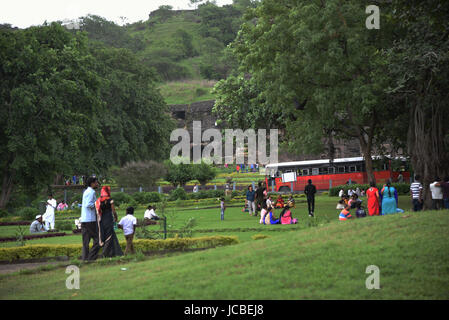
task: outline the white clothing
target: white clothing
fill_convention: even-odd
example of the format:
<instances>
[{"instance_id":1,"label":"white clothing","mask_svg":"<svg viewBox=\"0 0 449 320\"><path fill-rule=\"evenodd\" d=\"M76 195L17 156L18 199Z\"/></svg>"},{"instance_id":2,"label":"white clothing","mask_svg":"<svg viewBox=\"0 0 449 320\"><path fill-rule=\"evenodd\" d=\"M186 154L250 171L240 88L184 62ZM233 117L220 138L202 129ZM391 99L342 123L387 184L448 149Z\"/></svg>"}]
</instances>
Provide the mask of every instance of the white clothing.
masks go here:
<instances>
[{"instance_id":1,"label":"white clothing","mask_svg":"<svg viewBox=\"0 0 449 320\"><path fill-rule=\"evenodd\" d=\"M155 213L154 209L148 210L150 209L147 209L144 214L144 218L151 219L154 217L158 217L159 216Z\"/></svg>"},{"instance_id":2,"label":"white clothing","mask_svg":"<svg viewBox=\"0 0 449 320\"><path fill-rule=\"evenodd\" d=\"M436 181L431 184L430 185L430 190L432 195L432 199L441 200L443 199L443 196L441 187L436 186L435 184L439 182Z\"/></svg>"},{"instance_id":3,"label":"white clothing","mask_svg":"<svg viewBox=\"0 0 449 320\"><path fill-rule=\"evenodd\" d=\"M55 210L57 206L57 201L54 199L52 199L47 201L46 211L43 216L42 218L45 224L45 226L46 230L53 229L54 229L55 223Z\"/></svg>"},{"instance_id":4,"label":"white clothing","mask_svg":"<svg viewBox=\"0 0 449 320\"><path fill-rule=\"evenodd\" d=\"M193 193L197 193L198 191L198 187L196 184L193 189Z\"/></svg>"},{"instance_id":5,"label":"white clothing","mask_svg":"<svg viewBox=\"0 0 449 320\"><path fill-rule=\"evenodd\" d=\"M137 224L137 218L130 214L128 214L120 220L119 225L121 225L123 227L124 235L130 235L134 233L134 229L133 226Z\"/></svg>"},{"instance_id":6,"label":"white clothing","mask_svg":"<svg viewBox=\"0 0 449 320\"><path fill-rule=\"evenodd\" d=\"M268 199L266 200L267 208L272 207L273 207L272 201Z\"/></svg>"},{"instance_id":7,"label":"white clothing","mask_svg":"<svg viewBox=\"0 0 449 320\"><path fill-rule=\"evenodd\" d=\"M344 191L342 190L340 190L339 195L340 199L344 194Z\"/></svg>"}]
</instances>

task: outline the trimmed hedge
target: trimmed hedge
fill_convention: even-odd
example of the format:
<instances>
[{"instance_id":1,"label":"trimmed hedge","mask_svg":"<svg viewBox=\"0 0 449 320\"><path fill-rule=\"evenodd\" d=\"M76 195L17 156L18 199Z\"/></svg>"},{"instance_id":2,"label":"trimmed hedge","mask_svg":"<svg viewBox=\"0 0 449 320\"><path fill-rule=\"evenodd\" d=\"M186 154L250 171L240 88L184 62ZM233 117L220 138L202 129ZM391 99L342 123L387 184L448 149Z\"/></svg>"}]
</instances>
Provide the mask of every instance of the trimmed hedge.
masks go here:
<instances>
[{"instance_id":1,"label":"trimmed hedge","mask_svg":"<svg viewBox=\"0 0 449 320\"><path fill-rule=\"evenodd\" d=\"M354 190L358 187L362 190L366 190L371 186L368 184L353 184L351 185L342 185L330 188L329 191L329 196L338 196L340 190L343 189L346 195L350 188ZM409 194L410 188L410 184L406 183L392 183L391 186L395 188L397 191L399 196L400 195L405 195ZM377 184L377 189L381 190L383 186L383 184Z\"/></svg>"},{"instance_id":2,"label":"trimmed hedge","mask_svg":"<svg viewBox=\"0 0 449 320\"><path fill-rule=\"evenodd\" d=\"M189 238L177 238L162 240L150 240L144 239L134 240L133 242L135 250L144 252L166 250L181 250L189 248L210 248L220 246L232 245L240 242L236 236L213 236L211 237ZM0 261L11 261L23 259L31 259L48 257L65 256L71 258L75 258L81 256L82 244L56 245L49 245L28 245L20 247L4 248L0 248ZM123 251L126 246L126 242L124 241L120 242Z\"/></svg>"}]
</instances>

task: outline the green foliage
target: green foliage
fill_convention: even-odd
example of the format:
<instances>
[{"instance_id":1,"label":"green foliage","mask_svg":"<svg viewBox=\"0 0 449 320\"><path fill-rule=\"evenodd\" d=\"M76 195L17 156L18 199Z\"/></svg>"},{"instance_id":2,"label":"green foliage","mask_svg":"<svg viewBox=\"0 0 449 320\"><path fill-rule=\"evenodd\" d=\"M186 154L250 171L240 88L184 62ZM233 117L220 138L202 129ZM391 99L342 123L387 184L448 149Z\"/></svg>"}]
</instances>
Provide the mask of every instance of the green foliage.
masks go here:
<instances>
[{"instance_id":1,"label":"green foliage","mask_svg":"<svg viewBox=\"0 0 449 320\"><path fill-rule=\"evenodd\" d=\"M0 210L0 218L3 218L8 216L8 211L1 209Z\"/></svg>"},{"instance_id":2,"label":"green foliage","mask_svg":"<svg viewBox=\"0 0 449 320\"><path fill-rule=\"evenodd\" d=\"M128 203L135 199L133 199L133 197L126 193L122 192L113 192L115 193L111 193L111 197L114 201L115 206L119 206L123 203Z\"/></svg>"},{"instance_id":3,"label":"green foliage","mask_svg":"<svg viewBox=\"0 0 449 320\"><path fill-rule=\"evenodd\" d=\"M208 248L236 244L239 242L237 237L229 236L211 236L213 237L189 238L181 238L161 240L147 240L141 239L133 241L135 250L145 252L161 250L175 250L191 248ZM77 257L81 255L82 246L80 244L66 245L31 245L19 247L5 248L0 248L0 260L14 261L20 259L29 259L62 256L66 256L70 258ZM126 242L123 241L119 243L123 249L126 247Z\"/></svg>"},{"instance_id":4,"label":"green foliage","mask_svg":"<svg viewBox=\"0 0 449 320\"><path fill-rule=\"evenodd\" d=\"M132 196L134 199L138 204L147 205L151 203L160 202L162 201L162 195L157 192L136 192L138 193L134 193Z\"/></svg>"},{"instance_id":5,"label":"green foliage","mask_svg":"<svg viewBox=\"0 0 449 320\"><path fill-rule=\"evenodd\" d=\"M193 179L194 169L193 165L189 163L189 164L182 163L182 162L178 164L174 164L171 160L166 160L164 163L166 167L167 172L165 178L169 182L174 186L177 187L178 185L183 186L189 181Z\"/></svg>"},{"instance_id":6,"label":"green foliage","mask_svg":"<svg viewBox=\"0 0 449 320\"><path fill-rule=\"evenodd\" d=\"M154 186L157 180L161 178L165 175L166 170L163 164L153 161L139 161L137 162L133 161L126 164L121 168L113 170L112 172L117 182L120 186L129 187L135 187Z\"/></svg>"},{"instance_id":7,"label":"green foliage","mask_svg":"<svg viewBox=\"0 0 449 320\"><path fill-rule=\"evenodd\" d=\"M183 188L180 187L175 189L170 192L169 201L174 201L179 199L180 200L186 200L187 198L187 194L184 188Z\"/></svg>"},{"instance_id":8,"label":"green foliage","mask_svg":"<svg viewBox=\"0 0 449 320\"><path fill-rule=\"evenodd\" d=\"M205 185L216 177L217 173L216 169L210 164L208 164L202 161L200 164L194 164L192 170L192 179L195 179L199 181L201 185Z\"/></svg>"},{"instance_id":9,"label":"green foliage","mask_svg":"<svg viewBox=\"0 0 449 320\"><path fill-rule=\"evenodd\" d=\"M262 234L255 234L257 235L253 235L251 238L254 240L259 240L263 239L270 238L270 236Z\"/></svg>"},{"instance_id":10,"label":"green foliage","mask_svg":"<svg viewBox=\"0 0 449 320\"><path fill-rule=\"evenodd\" d=\"M17 213L23 220L32 222L31 221L35 220L35 217L39 214L39 210L37 208L29 207L23 207L17 211Z\"/></svg>"},{"instance_id":11,"label":"green foliage","mask_svg":"<svg viewBox=\"0 0 449 320\"><path fill-rule=\"evenodd\" d=\"M68 231L70 231L74 229L75 227L74 223L70 221L58 221L57 225L55 226L57 230Z\"/></svg>"}]
</instances>

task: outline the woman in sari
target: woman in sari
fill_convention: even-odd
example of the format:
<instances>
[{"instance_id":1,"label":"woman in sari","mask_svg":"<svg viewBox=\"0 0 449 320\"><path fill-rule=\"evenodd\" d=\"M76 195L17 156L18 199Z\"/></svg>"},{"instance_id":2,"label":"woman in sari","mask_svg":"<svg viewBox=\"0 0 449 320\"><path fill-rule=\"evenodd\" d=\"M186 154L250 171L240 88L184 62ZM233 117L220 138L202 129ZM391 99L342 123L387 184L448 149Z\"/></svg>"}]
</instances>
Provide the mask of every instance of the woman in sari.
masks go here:
<instances>
[{"instance_id":1,"label":"woman in sari","mask_svg":"<svg viewBox=\"0 0 449 320\"><path fill-rule=\"evenodd\" d=\"M120 246L116 235L114 229L114 223L117 222L117 214L115 210L114 203L110 196L110 186L104 186L101 191L101 195L96 201L95 205L97 212L97 219L99 226L99 234L100 244L103 248L103 256L106 257L122 256L123 252Z\"/></svg>"},{"instance_id":2,"label":"woman in sari","mask_svg":"<svg viewBox=\"0 0 449 320\"><path fill-rule=\"evenodd\" d=\"M368 198L367 203L368 213L370 216L379 215L380 212L379 207L379 192L374 182L370 182L370 187L366 192L367 200Z\"/></svg>"},{"instance_id":3,"label":"woman in sari","mask_svg":"<svg viewBox=\"0 0 449 320\"><path fill-rule=\"evenodd\" d=\"M287 204L282 211L280 215L280 218L281 224L295 224L297 223L297 219L292 219L292 214L289 206Z\"/></svg>"},{"instance_id":4,"label":"woman in sari","mask_svg":"<svg viewBox=\"0 0 449 320\"><path fill-rule=\"evenodd\" d=\"M386 186L383 187L381 191L382 197L382 215L388 214L392 214L397 212L397 205L398 199L397 192L395 188L391 186L391 182L389 181L388 181Z\"/></svg>"}]
</instances>

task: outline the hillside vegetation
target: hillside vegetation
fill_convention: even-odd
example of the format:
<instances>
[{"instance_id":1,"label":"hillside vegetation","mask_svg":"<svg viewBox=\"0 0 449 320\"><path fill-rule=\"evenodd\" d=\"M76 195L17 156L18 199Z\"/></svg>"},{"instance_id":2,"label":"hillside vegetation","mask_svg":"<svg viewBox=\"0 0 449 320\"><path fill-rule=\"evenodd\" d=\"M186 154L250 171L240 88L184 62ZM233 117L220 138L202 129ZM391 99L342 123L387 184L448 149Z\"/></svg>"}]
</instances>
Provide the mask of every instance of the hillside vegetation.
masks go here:
<instances>
[{"instance_id":1,"label":"hillside vegetation","mask_svg":"<svg viewBox=\"0 0 449 320\"><path fill-rule=\"evenodd\" d=\"M81 19L81 30L86 31L90 40L99 41L109 46L119 48L126 48L133 52L144 65L154 68L159 76L161 90L168 104L179 103L185 103L213 99L210 90L217 80L225 78L232 72L235 62L225 47L234 39L240 26L246 7L254 5L249 1L234 1L234 4L221 7L209 2L199 5L197 10L183 10L175 11L169 6L160 6L158 10L151 12L148 20L120 26L99 16L89 15Z\"/></svg>"}]
</instances>

